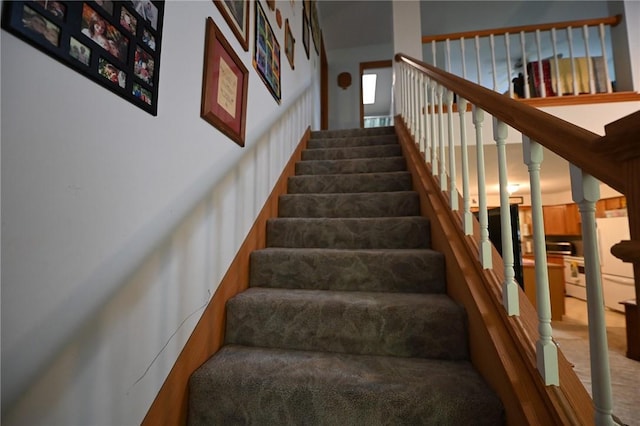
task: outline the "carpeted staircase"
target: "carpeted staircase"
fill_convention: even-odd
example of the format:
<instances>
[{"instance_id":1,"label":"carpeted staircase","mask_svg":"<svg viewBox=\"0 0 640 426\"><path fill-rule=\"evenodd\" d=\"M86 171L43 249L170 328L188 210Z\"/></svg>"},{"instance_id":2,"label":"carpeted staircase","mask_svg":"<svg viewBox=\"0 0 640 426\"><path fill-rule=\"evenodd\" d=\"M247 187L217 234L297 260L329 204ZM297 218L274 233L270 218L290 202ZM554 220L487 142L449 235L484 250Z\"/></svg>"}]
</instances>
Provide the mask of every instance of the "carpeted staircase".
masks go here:
<instances>
[{"instance_id":1,"label":"carpeted staircase","mask_svg":"<svg viewBox=\"0 0 640 426\"><path fill-rule=\"evenodd\" d=\"M430 249L429 219L420 216L418 194L412 191L411 178L392 127L375 129L314 132L288 184L288 193L279 199L279 217L267 221L267 247L251 254L250 288L231 299L227 305L225 346L193 374L190 380L189 425L421 425L499 425L505 423L503 405L470 364L465 310L446 295L443 255Z\"/></svg>"}]
</instances>

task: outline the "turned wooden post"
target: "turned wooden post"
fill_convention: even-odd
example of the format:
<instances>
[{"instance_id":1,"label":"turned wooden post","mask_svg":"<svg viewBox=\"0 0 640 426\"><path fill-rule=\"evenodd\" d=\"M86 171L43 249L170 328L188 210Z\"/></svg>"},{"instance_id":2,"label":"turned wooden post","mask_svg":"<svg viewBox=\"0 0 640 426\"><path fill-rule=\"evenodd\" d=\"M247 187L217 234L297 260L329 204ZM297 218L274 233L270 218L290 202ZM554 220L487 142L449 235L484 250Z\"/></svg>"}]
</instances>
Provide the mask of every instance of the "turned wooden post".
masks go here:
<instances>
[{"instance_id":1,"label":"turned wooden post","mask_svg":"<svg viewBox=\"0 0 640 426\"><path fill-rule=\"evenodd\" d=\"M606 136L597 141L599 150L621 164L624 175L628 215L630 230L630 240L620 242L612 247L611 253L623 261L633 263L635 286L635 303L625 303L627 336L627 357L640 361L640 311L637 306L640 299L640 110L632 114L605 126Z\"/></svg>"}]
</instances>

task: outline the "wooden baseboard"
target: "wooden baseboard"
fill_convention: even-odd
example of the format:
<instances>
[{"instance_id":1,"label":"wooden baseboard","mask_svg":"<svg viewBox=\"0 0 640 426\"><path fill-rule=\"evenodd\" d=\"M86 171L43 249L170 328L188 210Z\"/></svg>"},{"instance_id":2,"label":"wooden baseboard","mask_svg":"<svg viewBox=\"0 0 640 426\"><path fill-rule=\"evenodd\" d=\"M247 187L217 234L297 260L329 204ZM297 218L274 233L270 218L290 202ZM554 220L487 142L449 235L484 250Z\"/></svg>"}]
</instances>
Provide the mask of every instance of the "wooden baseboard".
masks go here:
<instances>
[{"instance_id":1,"label":"wooden baseboard","mask_svg":"<svg viewBox=\"0 0 640 426\"><path fill-rule=\"evenodd\" d=\"M173 426L186 424L188 411L188 379L195 370L220 349L224 341L225 311L226 301L248 287L249 275L249 257L251 252L266 247L266 220L278 215L278 197L287 192L287 179L295 174L295 163L300 160L302 151L306 148L311 132L309 127L287 164L225 275L170 372L141 424L145 426L155 426L162 425Z\"/></svg>"}]
</instances>

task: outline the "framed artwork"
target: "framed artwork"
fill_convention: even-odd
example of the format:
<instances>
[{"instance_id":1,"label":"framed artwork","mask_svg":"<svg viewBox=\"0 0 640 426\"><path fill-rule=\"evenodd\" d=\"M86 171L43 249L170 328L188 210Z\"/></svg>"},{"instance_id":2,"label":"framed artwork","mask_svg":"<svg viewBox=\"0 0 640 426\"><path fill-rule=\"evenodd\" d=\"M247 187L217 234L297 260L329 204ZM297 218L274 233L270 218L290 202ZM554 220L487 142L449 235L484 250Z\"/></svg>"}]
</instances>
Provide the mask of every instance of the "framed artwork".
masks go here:
<instances>
[{"instance_id":1,"label":"framed artwork","mask_svg":"<svg viewBox=\"0 0 640 426\"><path fill-rule=\"evenodd\" d=\"M311 16L311 32L314 44L314 49L319 56L320 45L321 39L321 35L318 16L316 0L312 0L310 6L311 12L310 10Z\"/></svg>"},{"instance_id":2,"label":"framed artwork","mask_svg":"<svg viewBox=\"0 0 640 426\"><path fill-rule=\"evenodd\" d=\"M248 71L210 16L206 22L206 30L201 109L201 117L218 129L242 147L245 143L246 111L248 84Z\"/></svg>"},{"instance_id":3,"label":"framed artwork","mask_svg":"<svg viewBox=\"0 0 640 426\"><path fill-rule=\"evenodd\" d=\"M289 61L291 68L295 70L294 62L295 44L295 40L292 34L288 18L285 21L285 53Z\"/></svg>"},{"instance_id":4,"label":"framed artwork","mask_svg":"<svg viewBox=\"0 0 640 426\"><path fill-rule=\"evenodd\" d=\"M281 102L280 68L280 46L264 11L259 2L255 2L255 34L254 53L252 62L254 67L278 104Z\"/></svg>"},{"instance_id":5,"label":"framed artwork","mask_svg":"<svg viewBox=\"0 0 640 426\"><path fill-rule=\"evenodd\" d=\"M5 2L2 19L2 27L14 35L48 55L140 108L153 115L157 115L160 48L161 44L164 1L139 0L135 1L63 1L42 0L38 1L17 1Z\"/></svg>"},{"instance_id":6,"label":"framed artwork","mask_svg":"<svg viewBox=\"0 0 640 426\"><path fill-rule=\"evenodd\" d=\"M275 10L275 0L266 0L267 5L270 10Z\"/></svg>"},{"instance_id":7,"label":"framed artwork","mask_svg":"<svg viewBox=\"0 0 640 426\"><path fill-rule=\"evenodd\" d=\"M304 48L307 58L308 60L309 58L309 33L310 35L309 26L309 21L306 13L303 13L302 35L302 39Z\"/></svg>"},{"instance_id":8,"label":"framed artwork","mask_svg":"<svg viewBox=\"0 0 640 426\"><path fill-rule=\"evenodd\" d=\"M220 11L227 23L230 27L245 51L248 51L249 22L250 4L249 0L238 0L234 1L226 0L213 0L213 1Z\"/></svg>"}]
</instances>

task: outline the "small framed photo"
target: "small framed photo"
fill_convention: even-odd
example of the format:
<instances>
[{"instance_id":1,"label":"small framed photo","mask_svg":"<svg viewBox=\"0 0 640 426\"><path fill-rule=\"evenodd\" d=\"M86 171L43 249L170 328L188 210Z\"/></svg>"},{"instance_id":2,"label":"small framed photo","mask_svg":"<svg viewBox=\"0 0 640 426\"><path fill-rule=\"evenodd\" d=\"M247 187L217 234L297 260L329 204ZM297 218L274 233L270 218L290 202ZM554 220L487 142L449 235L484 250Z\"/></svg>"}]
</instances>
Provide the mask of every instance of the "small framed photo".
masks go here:
<instances>
[{"instance_id":1,"label":"small framed photo","mask_svg":"<svg viewBox=\"0 0 640 426\"><path fill-rule=\"evenodd\" d=\"M136 34L137 20L124 6L121 9L120 21L120 25L124 28L130 33L134 35Z\"/></svg>"},{"instance_id":2,"label":"small framed photo","mask_svg":"<svg viewBox=\"0 0 640 426\"><path fill-rule=\"evenodd\" d=\"M150 0L132 0L131 3L133 3L135 11L150 25L153 30L157 30L158 26L158 20L159 10L157 6Z\"/></svg>"},{"instance_id":3,"label":"small framed photo","mask_svg":"<svg viewBox=\"0 0 640 426\"><path fill-rule=\"evenodd\" d=\"M232 48L210 16L206 22L206 31L201 109L201 117L218 129L242 147L245 143L246 111L249 72Z\"/></svg>"},{"instance_id":4,"label":"small framed photo","mask_svg":"<svg viewBox=\"0 0 640 426\"><path fill-rule=\"evenodd\" d=\"M213 1L245 51L248 51L249 31L249 22L250 4L249 0L213 0Z\"/></svg>"},{"instance_id":5,"label":"small framed photo","mask_svg":"<svg viewBox=\"0 0 640 426\"><path fill-rule=\"evenodd\" d=\"M90 64L91 56L91 50L90 48L73 37L70 37L70 46L69 55L82 63L87 66Z\"/></svg>"},{"instance_id":6,"label":"small framed photo","mask_svg":"<svg viewBox=\"0 0 640 426\"><path fill-rule=\"evenodd\" d=\"M294 62L295 44L295 40L292 34L288 18L285 21L285 53L292 69L295 69Z\"/></svg>"},{"instance_id":7,"label":"small framed photo","mask_svg":"<svg viewBox=\"0 0 640 426\"><path fill-rule=\"evenodd\" d=\"M303 13L302 35L302 39L305 52L306 54L308 60L309 58L309 42L310 34L309 25L309 21L306 13Z\"/></svg>"},{"instance_id":8,"label":"small framed photo","mask_svg":"<svg viewBox=\"0 0 640 426\"><path fill-rule=\"evenodd\" d=\"M120 97L153 115L157 115L158 88L163 17L165 4L163 0L96 0L92 1L16 0L4 2L2 10L2 28L49 56Z\"/></svg>"},{"instance_id":9,"label":"small framed photo","mask_svg":"<svg viewBox=\"0 0 640 426\"><path fill-rule=\"evenodd\" d=\"M255 37L253 61L252 62L254 67L278 104L281 102L281 95L280 74L281 70L280 63L280 46L266 15L260 3L261 2L255 2Z\"/></svg>"}]
</instances>

